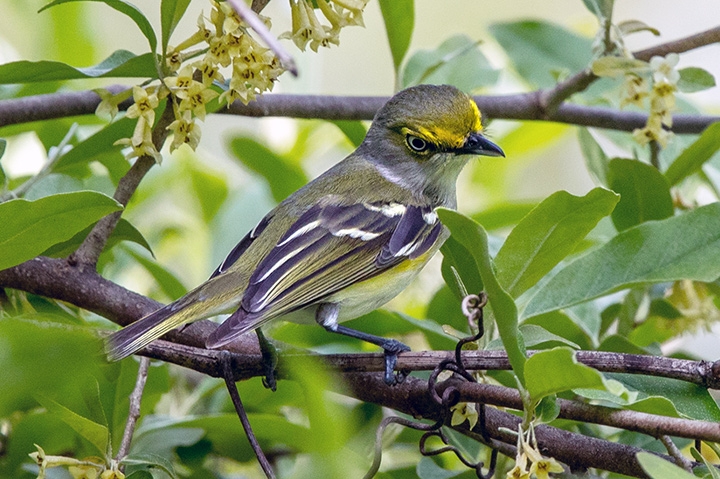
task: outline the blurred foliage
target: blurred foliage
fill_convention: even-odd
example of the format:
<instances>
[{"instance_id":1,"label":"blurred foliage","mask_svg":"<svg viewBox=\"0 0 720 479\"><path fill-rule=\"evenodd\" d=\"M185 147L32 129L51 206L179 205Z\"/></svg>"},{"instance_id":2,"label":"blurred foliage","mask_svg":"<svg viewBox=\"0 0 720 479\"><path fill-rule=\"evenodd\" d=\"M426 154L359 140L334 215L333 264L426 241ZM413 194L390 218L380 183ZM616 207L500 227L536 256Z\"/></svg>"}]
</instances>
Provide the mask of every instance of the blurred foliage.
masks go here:
<instances>
[{"instance_id":1,"label":"blurred foliage","mask_svg":"<svg viewBox=\"0 0 720 479\"><path fill-rule=\"evenodd\" d=\"M558 427L653 450L659 447L642 434L553 419L552 399L557 396L668 416L720 422L720 411L713 397L702 387L668 379L599 373L576 363L575 349L653 354L685 333L712 328L720 317L719 123L699 135L674 136L659 153L625 132L542 123L496 122L486 128L509 158L483 160L469 167L459 185L462 214L446 210L439 213L453 235L442 248L441 283L431 271L385 309L348 322L349 326L372 334L400 338L418 349L452 350L459 335L470 333L458 299L485 288L490 298L488 317L498 320L478 347L504 348L540 415ZM246 131L223 137L222 150L179 148L149 173L125 211L99 262L100 272L108 279L162 301L171 301L205 279L231 248L271 207L361 142L368 124L360 122L246 120ZM28 458L36 443L53 456L112 458L120 442L139 365L132 358L108 365L102 358L97 331L112 328L108 321L59 301L11 290L0 292L0 477L30 478L39 472ZM0 270L41 254L61 258L75 250L99 218L120 208L110 196L131 164L116 140L133 136L136 120L120 117L110 122L91 115L0 127ZM162 0L158 19L121 0L59 2L42 14L20 2L10 2L9 16L45 34L28 43L10 29L1 35L25 60L0 64L0 98L15 98L57 91L110 85L116 79L156 79L173 33L188 8L189 0ZM504 93L508 83L528 89L547 88L588 67L603 53L595 40L545 20L524 20L495 24L473 38L449 31L435 49L412 50L411 37L418 34L413 1L380 0L397 89L420 83L451 83L470 93ZM360 477L368 468L377 426L385 413L378 407L329 392L327 385L340 382L313 360L292 363L289 378L272 394L256 379L238 385L256 435L282 478ZM142 404L142 414L126 464L127 478L262 477L221 381L160 363L152 365ZM420 432L390 427L384 437L383 478L468 478L471 474L455 457L421 457L417 449ZM319 352L368 351L369 345L327 333L319 327L280 323L269 332L277 341ZM91 14L100 9L145 42L146 51L108 50ZM679 69L675 112L698 113L688 93L714 87L714 77L700 67ZM627 100L626 84L608 76L572 98L575 102L618 108ZM547 193L548 177L571 165L585 178L567 192ZM665 463L643 455L639 462L652 478L685 477ZM468 438L451 433L453 443L472 458L487 461L488 450ZM601 23L612 17L612 1L583 1ZM517 387L511 372L490 372L486 381ZM652 29L637 21L618 27L625 34ZM628 75L614 56L598 65ZM555 158L570 143L574 154L560 165ZM287 133L287 142L263 133L265 128ZM48 470L48 478L70 477L60 468ZM643 65L642 79L648 82L655 73ZM18 167L31 158L35 174ZM512 461L500 460L500 472L511 469ZM526 348L545 350L526 360Z\"/></svg>"}]
</instances>

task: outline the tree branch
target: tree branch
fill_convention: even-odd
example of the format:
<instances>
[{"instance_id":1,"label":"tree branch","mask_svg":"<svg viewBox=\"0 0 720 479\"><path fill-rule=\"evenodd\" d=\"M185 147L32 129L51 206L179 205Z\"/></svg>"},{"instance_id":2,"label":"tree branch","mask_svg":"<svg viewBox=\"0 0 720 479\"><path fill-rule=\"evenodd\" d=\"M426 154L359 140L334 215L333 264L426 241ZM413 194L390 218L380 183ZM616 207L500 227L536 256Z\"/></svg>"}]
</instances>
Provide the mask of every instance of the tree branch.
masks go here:
<instances>
[{"instance_id":1,"label":"tree branch","mask_svg":"<svg viewBox=\"0 0 720 479\"><path fill-rule=\"evenodd\" d=\"M150 358L141 358L135 386L129 398L129 408L128 417L116 459L119 462L128 455L130 448L136 425L140 415L141 402L144 389L147 379L150 361Z\"/></svg>"}]
</instances>

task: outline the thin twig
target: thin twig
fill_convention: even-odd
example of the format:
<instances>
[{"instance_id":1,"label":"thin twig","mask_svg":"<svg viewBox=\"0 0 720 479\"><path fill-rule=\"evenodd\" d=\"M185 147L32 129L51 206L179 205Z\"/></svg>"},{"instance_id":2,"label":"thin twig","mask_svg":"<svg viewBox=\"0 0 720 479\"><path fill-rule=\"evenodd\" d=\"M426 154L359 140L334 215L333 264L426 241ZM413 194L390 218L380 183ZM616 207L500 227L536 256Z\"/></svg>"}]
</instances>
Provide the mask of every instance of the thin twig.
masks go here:
<instances>
[{"instance_id":1,"label":"thin twig","mask_svg":"<svg viewBox=\"0 0 720 479\"><path fill-rule=\"evenodd\" d=\"M277 38L270 32L265 24L259 17L257 13L242 0L227 0L238 15L243 20L249 25L277 56L282 66L296 77L298 73L297 67L293 58L279 42Z\"/></svg>"},{"instance_id":2,"label":"thin twig","mask_svg":"<svg viewBox=\"0 0 720 479\"><path fill-rule=\"evenodd\" d=\"M692 472L692 461L685 457L669 436L665 435L661 435L659 438L667 450L669 455L674 459L677 466L682 468L689 472Z\"/></svg>"},{"instance_id":3,"label":"thin twig","mask_svg":"<svg viewBox=\"0 0 720 479\"><path fill-rule=\"evenodd\" d=\"M128 455L130 448L136 425L140 415L141 401L148 374L150 359L143 357L140 361L135 387L129 397L129 411L127 420L119 449L115 461L119 462Z\"/></svg>"},{"instance_id":4,"label":"thin twig","mask_svg":"<svg viewBox=\"0 0 720 479\"><path fill-rule=\"evenodd\" d=\"M219 360L222 366L223 376L232 401L243 428L253 450L264 472L268 479L275 479L275 475L253 432L243 405L233 376L232 363L232 355L226 351L222 351L219 356Z\"/></svg>"},{"instance_id":5,"label":"thin twig","mask_svg":"<svg viewBox=\"0 0 720 479\"><path fill-rule=\"evenodd\" d=\"M550 118L562 103L571 96L588 88L598 77L588 68L559 83L552 89L543 91L540 95L540 103L545 109L547 114ZM680 53L712 44L720 42L720 27L716 27L684 38L632 53L633 57L648 62L654 55L664 56L670 53ZM609 31L606 25L606 38Z\"/></svg>"}]
</instances>

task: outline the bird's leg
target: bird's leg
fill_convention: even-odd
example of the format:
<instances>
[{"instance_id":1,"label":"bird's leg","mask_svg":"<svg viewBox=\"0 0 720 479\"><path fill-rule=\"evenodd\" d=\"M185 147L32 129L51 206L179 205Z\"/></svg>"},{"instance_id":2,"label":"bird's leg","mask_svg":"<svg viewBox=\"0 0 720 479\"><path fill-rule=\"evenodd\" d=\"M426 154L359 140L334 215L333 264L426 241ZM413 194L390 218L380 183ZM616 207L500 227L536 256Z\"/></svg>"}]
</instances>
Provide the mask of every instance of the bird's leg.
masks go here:
<instances>
[{"instance_id":1,"label":"bird's leg","mask_svg":"<svg viewBox=\"0 0 720 479\"><path fill-rule=\"evenodd\" d=\"M256 332L258 339L262 356L262 363L264 371L264 376L262 380L264 387L273 391L276 391L277 385L275 374L275 370L277 365L278 359L277 351L274 345L272 345L262 332L260 328L256 328Z\"/></svg>"},{"instance_id":2,"label":"bird's leg","mask_svg":"<svg viewBox=\"0 0 720 479\"><path fill-rule=\"evenodd\" d=\"M335 303L323 303L318 306L316 314L316 321L328 331L359 339L376 345L383 348L385 356L385 374L384 379L387 385L391 385L398 384L404 381L406 374L401 371L395 376L394 371L397 362L397 355L402 352L411 351L408 346L394 339L389 339L358 331L338 324L337 320L339 312L339 305Z\"/></svg>"}]
</instances>

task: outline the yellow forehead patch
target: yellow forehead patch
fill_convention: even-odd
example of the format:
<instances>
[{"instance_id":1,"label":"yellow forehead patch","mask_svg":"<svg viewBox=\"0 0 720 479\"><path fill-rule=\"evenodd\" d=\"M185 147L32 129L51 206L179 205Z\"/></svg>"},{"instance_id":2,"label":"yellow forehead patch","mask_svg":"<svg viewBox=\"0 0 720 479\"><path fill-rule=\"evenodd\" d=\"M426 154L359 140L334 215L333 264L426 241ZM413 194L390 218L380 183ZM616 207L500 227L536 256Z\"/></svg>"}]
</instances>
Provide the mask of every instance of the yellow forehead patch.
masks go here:
<instances>
[{"instance_id":1,"label":"yellow forehead patch","mask_svg":"<svg viewBox=\"0 0 720 479\"><path fill-rule=\"evenodd\" d=\"M471 105L471 108L474 113L474 119L472 127L474 131L478 132L482 130L481 114L474 100L470 97L469 101Z\"/></svg>"}]
</instances>

